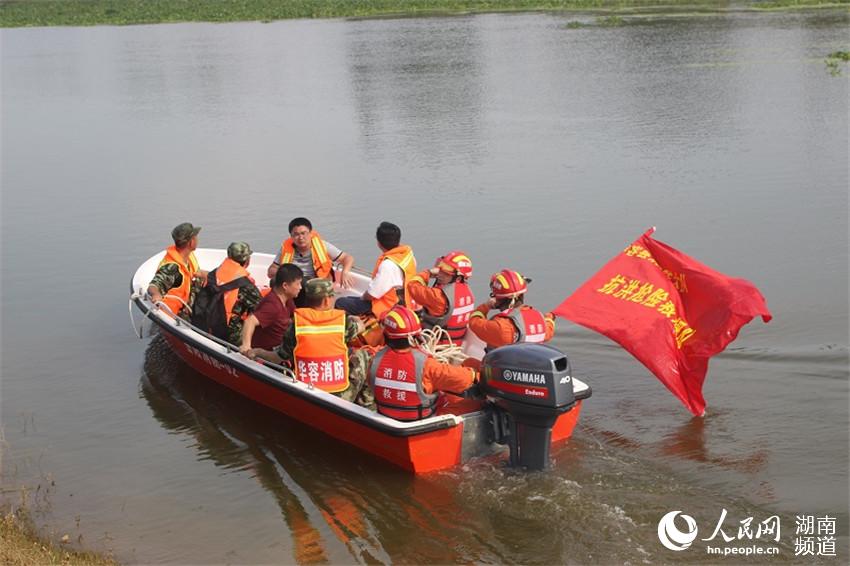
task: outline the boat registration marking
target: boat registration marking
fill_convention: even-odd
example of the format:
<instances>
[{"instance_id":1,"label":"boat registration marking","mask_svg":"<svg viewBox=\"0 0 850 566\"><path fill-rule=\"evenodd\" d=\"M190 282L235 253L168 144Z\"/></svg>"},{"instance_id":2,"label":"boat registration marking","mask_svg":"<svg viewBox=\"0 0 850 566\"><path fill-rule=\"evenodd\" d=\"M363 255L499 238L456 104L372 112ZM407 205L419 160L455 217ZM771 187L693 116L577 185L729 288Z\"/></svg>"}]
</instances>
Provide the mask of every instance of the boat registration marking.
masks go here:
<instances>
[{"instance_id":1,"label":"boat registration marking","mask_svg":"<svg viewBox=\"0 0 850 566\"><path fill-rule=\"evenodd\" d=\"M212 367L226 372L234 377L238 377L238 372L231 366L188 344L185 345L188 351L196 357L202 360Z\"/></svg>"}]
</instances>

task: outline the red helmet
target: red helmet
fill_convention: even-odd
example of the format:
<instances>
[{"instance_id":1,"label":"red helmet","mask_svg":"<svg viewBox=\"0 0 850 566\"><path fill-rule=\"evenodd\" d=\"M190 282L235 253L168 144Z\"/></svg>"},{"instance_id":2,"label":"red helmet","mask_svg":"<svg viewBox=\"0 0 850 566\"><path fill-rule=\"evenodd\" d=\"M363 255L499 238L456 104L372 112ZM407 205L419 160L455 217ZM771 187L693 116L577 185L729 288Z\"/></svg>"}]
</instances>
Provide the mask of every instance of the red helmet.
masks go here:
<instances>
[{"instance_id":1,"label":"red helmet","mask_svg":"<svg viewBox=\"0 0 850 566\"><path fill-rule=\"evenodd\" d=\"M466 279L470 277L472 273L472 263L468 256L462 251L455 250L437 259L435 266L442 271L451 275L458 275Z\"/></svg>"},{"instance_id":2,"label":"red helmet","mask_svg":"<svg viewBox=\"0 0 850 566\"><path fill-rule=\"evenodd\" d=\"M404 306L396 305L382 316L381 324L385 335L389 338L404 338L418 335L423 331L418 317L415 312Z\"/></svg>"},{"instance_id":3,"label":"red helmet","mask_svg":"<svg viewBox=\"0 0 850 566\"><path fill-rule=\"evenodd\" d=\"M491 292L493 297L498 299L507 298L513 298L523 294L527 291L527 281L525 277L519 273L515 271L505 269L491 276L490 283Z\"/></svg>"}]
</instances>

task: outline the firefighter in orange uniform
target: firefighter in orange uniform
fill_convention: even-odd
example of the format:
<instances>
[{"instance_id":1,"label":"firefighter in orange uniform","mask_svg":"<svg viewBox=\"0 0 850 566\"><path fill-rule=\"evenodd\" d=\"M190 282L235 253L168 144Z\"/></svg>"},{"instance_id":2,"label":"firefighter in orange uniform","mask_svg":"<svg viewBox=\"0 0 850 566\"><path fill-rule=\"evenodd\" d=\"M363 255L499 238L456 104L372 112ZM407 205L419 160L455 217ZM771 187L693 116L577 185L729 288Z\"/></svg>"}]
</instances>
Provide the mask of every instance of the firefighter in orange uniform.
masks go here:
<instances>
[{"instance_id":1,"label":"firefighter in orange uniform","mask_svg":"<svg viewBox=\"0 0 850 566\"><path fill-rule=\"evenodd\" d=\"M431 328L438 326L446 330L449 338L441 340L441 344L451 342L457 345L461 344L466 334L470 316L475 307L474 296L467 283L472 273L472 264L468 256L463 251L453 251L437 259L434 267L411 278L408 288L412 300L423 309L421 320L424 328ZM432 288L426 285L432 276L435 280Z\"/></svg>"},{"instance_id":2,"label":"firefighter in orange uniform","mask_svg":"<svg viewBox=\"0 0 850 566\"><path fill-rule=\"evenodd\" d=\"M419 319L413 311L401 305L396 305L381 319L387 346L375 355L369 369L369 377L378 413L403 421L411 421L429 417L435 412L439 392L444 391L460 395L477 381L478 374L474 368L454 366L438 361L417 348L415 340L421 333L422 329Z\"/></svg>"},{"instance_id":3,"label":"firefighter in orange uniform","mask_svg":"<svg viewBox=\"0 0 850 566\"><path fill-rule=\"evenodd\" d=\"M250 358L260 358L278 364L284 364L293 367L299 380L367 408L372 408L371 393L364 387L369 354L363 350L351 350L348 345L360 330L355 318L347 315L344 311L334 308L334 293L332 280L315 278L304 283L306 306L294 310L293 323L285 333L281 345L275 352L254 347L245 354Z\"/></svg>"},{"instance_id":4,"label":"firefighter in orange uniform","mask_svg":"<svg viewBox=\"0 0 850 566\"><path fill-rule=\"evenodd\" d=\"M363 315L370 313L380 320L383 315L399 302L410 307L413 305L407 289L408 283L416 273L416 261L410 246L400 243L401 231L399 227L389 222L381 222L376 231L377 243L382 252L375 265L372 274L372 279L365 293L360 297L342 297L337 302L337 306L350 314Z\"/></svg>"},{"instance_id":5,"label":"firefighter in orange uniform","mask_svg":"<svg viewBox=\"0 0 850 566\"><path fill-rule=\"evenodd\" d=\"M161 301L168 311L185 318L189 315L196 288L192 283L197 279L205 282L208 272L200 270L194 252L198 244L198 234L201 228L186 222L178 225L172 231L172 237L174 245L167 248L155 274L149 285L148 294L154 303Z\"/></svg>"},{"instance_id":6,"label":"firefighter in orange uniform","mask_svg":"<svg viewBox=\"0 0 850 566\"><path fill-rule=\"evenodd\" d=\"M469 323L469 329L479 338L487 344L487 350L509 344L525 342L540 343L549 341L554 334L555 328L554 316L550 313L544 315L532 307L524 304L524 296L527 291L528 280L518 272L505 269L493 275L490 280L491 298L485 303L478 306L472 314ZM498 311L489 321L487 316L492 308Z\"/></svg>"}]
</instances>

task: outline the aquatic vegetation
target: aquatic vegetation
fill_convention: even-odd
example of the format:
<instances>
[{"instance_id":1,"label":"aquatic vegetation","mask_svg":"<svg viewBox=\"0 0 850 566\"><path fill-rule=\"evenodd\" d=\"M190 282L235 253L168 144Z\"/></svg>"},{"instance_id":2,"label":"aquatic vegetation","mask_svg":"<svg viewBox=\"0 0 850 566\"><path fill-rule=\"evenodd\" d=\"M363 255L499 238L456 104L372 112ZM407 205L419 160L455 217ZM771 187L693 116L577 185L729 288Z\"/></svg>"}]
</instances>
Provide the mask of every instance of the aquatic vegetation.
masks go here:
<instances>
[{"instance_id":1,"label":"aquatic vegetation","mask_svg":"<svg viewBox=\"0 0 850 566\"><path fill-rule=\"evenodd\" d=\"M839 76L841 73L841 64L844 63L850 62L850 51L839 50L831 53L825 58L825 63L828 70L832 76Z\"/></svg>"}]
</instances>

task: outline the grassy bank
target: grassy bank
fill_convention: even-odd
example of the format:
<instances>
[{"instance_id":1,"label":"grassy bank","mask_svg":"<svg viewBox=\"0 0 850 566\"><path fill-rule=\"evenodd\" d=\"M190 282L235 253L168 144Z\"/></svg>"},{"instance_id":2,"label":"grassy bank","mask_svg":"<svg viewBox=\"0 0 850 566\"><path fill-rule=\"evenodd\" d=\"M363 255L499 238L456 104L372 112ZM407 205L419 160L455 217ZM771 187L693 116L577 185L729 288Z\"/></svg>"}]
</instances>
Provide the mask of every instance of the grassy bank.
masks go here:
<instances>
[{"instance_id":1,"label":"grassy bank","mask_svg":"<svg viewBox=\"0 0 850 566\"><path fill-rule=\"evenodd\" d=\"M297 18L369 17L396 15L455 14L480 12L549 10L603 10L615 12L625 12L637 9L668 9L697 8L719 10L729 9L731 2L723 0L424 0L110 0L0 0L0 27L69 25L78 26L105 24L118 25L192 21L222 22L231 21L267 21ZM734 6L770 9L839 6L850 6L850 0L782 0L762 2L754 0Z\"/></svg>"},{"instance_id":2,"label":"grassy bank","mask_svg":"<svg viewBox=\"0 0 850 566\"><path fill-rule=\"evenodd\" d=\"M29 566L35 564L94 566L117 565L115 561L97 554L70 550L59 547L39 537L31 519L22 510L16 512L6 511L0 517L0 564L11 566Z\"/></svg>"}]
</instances>

